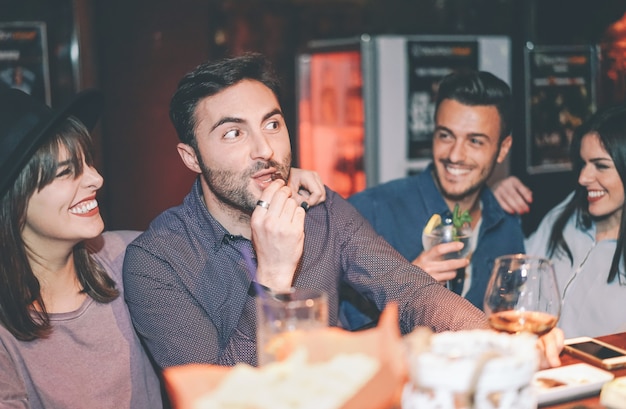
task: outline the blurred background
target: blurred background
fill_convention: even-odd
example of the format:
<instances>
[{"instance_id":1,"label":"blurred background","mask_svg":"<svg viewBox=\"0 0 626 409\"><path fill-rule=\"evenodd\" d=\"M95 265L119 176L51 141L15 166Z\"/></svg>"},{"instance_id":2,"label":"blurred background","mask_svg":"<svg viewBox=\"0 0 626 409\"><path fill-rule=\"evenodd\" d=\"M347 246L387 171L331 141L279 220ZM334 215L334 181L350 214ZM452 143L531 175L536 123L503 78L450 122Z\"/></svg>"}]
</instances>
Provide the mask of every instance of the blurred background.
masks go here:
<instances>
[{"instance_id":1,"label":"blurred background","mask_svg":"<svg viewBox=\"0 0 626 409\"><path fill-rule=\"evenodd\" d=\"M179 204L195 178L182 164L175 149L178 140L168 117L169 101L181 77L205 60L251 51L263 52L273 61L283 81L282 103L294 146L294 165L316 168L315 146L321 138L351 148L338 153L330 170L320 169L325 182L345 195L404 174L418 172L429 154L410 133L428 123L428 106L420 108L419 86L408 77L419 71L420 61L411 50L427 45L439 44L475 57L481 67L499 67L512 87L516 105L513 149L509 160L492 180L515 173L535 191L533 211L523 218L525 232L532 231L546 211L566 196L574 182L564 154L569 132L599 106L622 102L626 91L626 2L622 0L253 0L0 0L0 81L20 83L55 107L65 103L82 88L97 87L105 93L105 110L95 135L98 166L106 181L100 199L107 229L145 229L153 218L168 207ZM400 112L404 128L385 128L389 110ZM498 39L498 62L484 56L483 48ZM556 126L539 114L549 111L546 107L558 109ZM396 157L400 166L385 174L385 162ZM327 89L342 95L329 100ZM401 79L384 86L396 73ZM420 126L409 122L425 116ZM331 117L338 110L345 113L338 118ZM544 72L540 62L545 62L550 72ZM384 94L393 87L399 94ZM570 102L568 110L558 108ZM450 70L450 61L441 64Z\"/></svg>"}]
</instances>

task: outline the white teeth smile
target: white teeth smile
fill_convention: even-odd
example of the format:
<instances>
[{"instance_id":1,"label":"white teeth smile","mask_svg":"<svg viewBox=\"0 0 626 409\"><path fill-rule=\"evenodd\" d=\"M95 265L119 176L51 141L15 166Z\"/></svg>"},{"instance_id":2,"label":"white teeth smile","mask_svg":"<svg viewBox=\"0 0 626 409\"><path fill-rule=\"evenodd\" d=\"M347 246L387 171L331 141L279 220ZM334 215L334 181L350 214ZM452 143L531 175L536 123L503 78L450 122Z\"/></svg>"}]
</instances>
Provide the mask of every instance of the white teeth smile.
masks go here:
<instances>
[{"instance_id":1,"label":"white teeth smile","mask_svg":"<svg viewBox=\"0 0 626 409\"><path fill-rule=\"evenodd\" d=\"M88 201L75 206L69 209L70 213L75 214L85 214L94 209L98 206L98 204L97 200L93 199L93 200Z\"/></svg>"},{"instance_id":2,"label":"white teeth smile","mask_svg":"<svg viewBox=\"0 0 626 409\"><path fill-rule=\"evenodd\" d=\"M593 198L597 198L605 195L607 193L604 191L588 191L588 197Z\"/></svg>"},{"instance_id":3,"label":"white teeth smile","mask_svg":"<svg viewBox=\"0 0 626 409\"><path fill-rule=\"evenodd\" d=\"M453 175L457 175L458 176L467 174L471 171L468 169L460 168L456 168L448 166L446 166L446 170Z\"/></svg>"}]
</instances>

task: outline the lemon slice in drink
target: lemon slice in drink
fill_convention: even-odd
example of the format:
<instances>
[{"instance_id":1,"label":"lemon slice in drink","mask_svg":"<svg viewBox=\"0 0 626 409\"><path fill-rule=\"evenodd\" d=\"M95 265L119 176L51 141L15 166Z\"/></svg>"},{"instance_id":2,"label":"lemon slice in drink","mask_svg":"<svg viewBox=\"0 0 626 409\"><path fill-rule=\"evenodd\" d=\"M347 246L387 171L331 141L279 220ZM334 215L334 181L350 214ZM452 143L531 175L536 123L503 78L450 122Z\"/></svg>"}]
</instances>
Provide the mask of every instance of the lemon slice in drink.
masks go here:
<instances>
[{"instance_id":1,"label":"lemon slice in drink","mask_svg":"<svg viewBox=\"0 0 626 409\"><path fill-rule=\"evenodd\" d=\"M440 215L438 214L433 214L424 228L423 233L426 234L430 234L437 226L441 224L442 220Z\"/></svg>"}]
</instances>

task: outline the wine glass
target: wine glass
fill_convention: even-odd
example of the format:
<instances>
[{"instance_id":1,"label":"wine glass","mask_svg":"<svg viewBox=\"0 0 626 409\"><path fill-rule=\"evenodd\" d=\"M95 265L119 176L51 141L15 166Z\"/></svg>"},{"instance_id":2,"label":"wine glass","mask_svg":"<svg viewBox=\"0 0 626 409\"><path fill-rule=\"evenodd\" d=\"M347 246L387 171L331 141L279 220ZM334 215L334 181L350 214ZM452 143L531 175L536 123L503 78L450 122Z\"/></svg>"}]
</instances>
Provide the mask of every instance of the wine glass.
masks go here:
<instances>
[{"instance_id":1,"label":"wine glass","mask_svg":"<svg viewBox=\"0 0 626 409\"><path fill-rule=\"evenodd\" d=\"M548 259L522 254L503 256L496 258L494 268L485 294L484 309L492 328L498 331L511 333L528 332L540 336L548 332L556 326L560 315L561 301L554 270L551 263Z\"/></svg>"}]
</instances>

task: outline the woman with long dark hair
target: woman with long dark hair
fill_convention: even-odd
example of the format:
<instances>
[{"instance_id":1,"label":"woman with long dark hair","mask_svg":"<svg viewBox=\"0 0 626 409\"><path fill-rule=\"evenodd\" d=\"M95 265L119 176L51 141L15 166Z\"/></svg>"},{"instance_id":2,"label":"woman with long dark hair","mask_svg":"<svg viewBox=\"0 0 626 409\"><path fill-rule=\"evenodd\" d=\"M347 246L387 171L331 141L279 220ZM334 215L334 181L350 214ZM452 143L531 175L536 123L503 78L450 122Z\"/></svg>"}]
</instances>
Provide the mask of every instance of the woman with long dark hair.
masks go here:
<instances>
[{"instance_id":1,"label":"woman with long dark hair","mask_svg":"<svg viewBox=\"0 0 626 409\"><path fill-rule=\"evenodd\" d=\"M624 258L626 246L626 220L623 216L625 207L626 157L626 105L607 108L598 112L576 130L571 146L571 156L574 174L578 176L578 184L574 191L561 203L547 213L536 231L525 241L526 253L543 256L552 260L563 300L562 311L559 324L567 337L586 336L598 336L626 330L626 262Z\"/></svg>"},{"instance_id":2,"label":"woman with long dark hair","mask_svg":"<svg viewBox=\"0 0 626 409\"><path fill-rule=\"evenodd\" d=\"M158 378L133 329L123 297L121 270L126 244L137 235L133 232L102 233L104 227L95 194L104 181L93 165L92 144L89 131L95 124L100 113L103 98L95 91L84 91L66 107L56 112L18 89L0 89L0 406L32 408L161 408L162 404Z\"/></svg>"}]
</instances>

